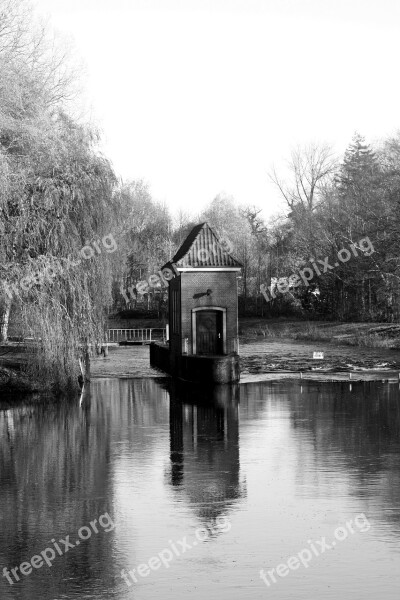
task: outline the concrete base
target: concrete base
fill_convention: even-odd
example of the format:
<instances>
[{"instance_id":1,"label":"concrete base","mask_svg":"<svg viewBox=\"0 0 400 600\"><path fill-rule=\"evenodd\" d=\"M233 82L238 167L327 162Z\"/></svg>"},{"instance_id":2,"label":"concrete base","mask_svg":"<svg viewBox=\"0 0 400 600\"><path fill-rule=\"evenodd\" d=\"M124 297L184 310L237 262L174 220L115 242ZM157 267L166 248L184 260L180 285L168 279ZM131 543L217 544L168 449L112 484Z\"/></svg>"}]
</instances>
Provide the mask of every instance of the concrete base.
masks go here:
<instances>
[{"instance_id":1,"label":"concrete base","mask_svg":"<svg viewBox=\"0 0 400 600\"><path fill-rule=\"evenodd\" d=\"M237 383L240 379L240 371L239 358L238 354L209 356L197 355L187 355L175 356L173 362L171 359L169 346L154 343L150 347L150 364L174 376L186 381L192 382L217 384Z\"/></svg>"},{"instance_id":2,"label":"concrete base","mask_svg":"<svg viewBox=\"0 0 400 600\"><path fill-rule=\"evenodd\" d=\"M237 408L240 401L240 385L236 383L228 384L217 384L205 385L184 381L180 379L170 379L168 387L172 404L181 404L205 406L212 408Z\"/></svg>"},{"instance_id":3,"label":"concrete base","mask_svg":"<svg viewBox=\"0 0 400 600\"><path fill-rule=\"evenodd\" d=\"M169 345L156 343L154 341L150 346L150 365L159 369L171 375L170 360L170 352Z\"/></svg>"}]
</instances>

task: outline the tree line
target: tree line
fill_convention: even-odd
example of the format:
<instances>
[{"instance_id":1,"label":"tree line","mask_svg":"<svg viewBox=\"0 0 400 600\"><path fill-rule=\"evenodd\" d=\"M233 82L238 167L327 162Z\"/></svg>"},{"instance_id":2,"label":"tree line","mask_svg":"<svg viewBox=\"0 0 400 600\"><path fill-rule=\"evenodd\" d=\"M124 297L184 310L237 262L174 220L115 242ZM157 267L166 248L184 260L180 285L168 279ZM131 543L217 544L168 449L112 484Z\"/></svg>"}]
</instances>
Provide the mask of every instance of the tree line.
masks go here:
<instances>
[{"instance_id":1,"label":"tree line","mask_svg":"<svg viewBox=\"0 0 400 600\"><path fill-rule=\"evenodd\" d=\"M278 278L309 265L310 258L326 258L336 267L316 275L308 286L302 285L271 302L270 310L280 313L295 312L331 319L365 321L397 321L399 317L399 281L400 133L381 141L374 147L366 143L363 137L356 132L342 158L334 157L329 146L309 146L293 152L289 162L290 176L283 182L274 170L270 175L287 204L287 213L269 229L269 263L265 274L267 281L275 287ZM359 252L344 261L339 260L342 249L360 248L360 240L369 240L363 244L371 251Z\"/></svg>"},{"instance_id":2,"label":"tree line","mask_svg":"<svg viewBox=\"0 0 400 600\"><path fill-rule=\"evenodd\" d=\"M231 241L232 254L242 263L242 275L239 281L239 309L242 316L271 316L290 315L337 320L376 321L397 321L399 316L400 208L400 133L381 141L373 149L359 134L355 134L343 156L338 158L327 144L317 144L295 149L291 154L284 178L273 168L269 175L279 191L286 209L267 220L263 218L261 208L252 205L238 206L232 197L220 193L196 218L181 212L173 219L166 206L161 206L152 199L148 187L139 181L125 186L124 194L131 211L131 249L123 287L132 287L128 302L115 288L114 305L121 310L147 307L159 311L166 306L167 296L162 285L147 286L146 293L135 291L134 284L148 274L154 273L171 257L195 224L206 220L217 234ZM296 273L300 274L296 281L289 278Z\"/></svg>"}]
</instances>

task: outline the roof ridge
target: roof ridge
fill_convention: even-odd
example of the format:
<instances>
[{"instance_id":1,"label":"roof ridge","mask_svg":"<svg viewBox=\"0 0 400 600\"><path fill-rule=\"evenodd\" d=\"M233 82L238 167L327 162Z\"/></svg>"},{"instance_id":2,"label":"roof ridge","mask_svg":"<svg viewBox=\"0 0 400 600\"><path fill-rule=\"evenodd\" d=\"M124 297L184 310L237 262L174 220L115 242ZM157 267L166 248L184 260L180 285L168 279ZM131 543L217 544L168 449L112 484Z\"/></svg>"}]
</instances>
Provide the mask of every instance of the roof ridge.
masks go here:
<instances>
[{"instance_id":1,"label":"roof ridge","mask_svg":"<svg viewBox=\"0 0 400 600\"><path fill-rule=\"evenodd\" d=\"M228 251L222 244L218 236L211 226L206 221L194 226L173 257L172 262L181 267L225 267L240 267L242 266Z\"/></svg>"}]
</instances>

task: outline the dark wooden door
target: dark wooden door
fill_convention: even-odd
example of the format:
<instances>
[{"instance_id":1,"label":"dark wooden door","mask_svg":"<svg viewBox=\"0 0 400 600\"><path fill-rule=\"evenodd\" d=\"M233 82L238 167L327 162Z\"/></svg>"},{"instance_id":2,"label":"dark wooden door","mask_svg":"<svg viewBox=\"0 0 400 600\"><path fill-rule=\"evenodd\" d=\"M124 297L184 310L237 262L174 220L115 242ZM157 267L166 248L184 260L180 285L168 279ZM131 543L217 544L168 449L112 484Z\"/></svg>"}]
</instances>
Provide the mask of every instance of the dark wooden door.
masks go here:
<instances>
[{"instance_id":1,"label":"dark wooden door","mask_svg":"<svg viewBox=\"0 0 400 600\"><path fill-rule=\"evenodd\" d=\"M198 354L209 355L222 354L223 350L223 338L222 315L222 311L210 310L196 311L196 353Z\"/></svg>"}]
</instances>

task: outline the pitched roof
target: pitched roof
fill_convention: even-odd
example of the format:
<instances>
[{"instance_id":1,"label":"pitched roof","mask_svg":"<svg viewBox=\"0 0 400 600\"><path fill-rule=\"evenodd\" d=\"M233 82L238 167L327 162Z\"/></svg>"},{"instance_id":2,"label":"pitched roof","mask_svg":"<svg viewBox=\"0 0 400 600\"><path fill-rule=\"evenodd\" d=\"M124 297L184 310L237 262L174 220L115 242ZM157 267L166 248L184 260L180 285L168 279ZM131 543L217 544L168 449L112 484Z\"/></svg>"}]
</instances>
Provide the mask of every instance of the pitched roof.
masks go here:
<instances>
[{"instance_id":1,"label":"pitched roof","mask_svg":"<svg viewBox=\"0 0 400 600\"><path fill-rule=\"evenodd\" d=\"M240 267L242 266L225 248L209 225L205 222L194 227L176 253L171 262L176 264L177 267L196 267L200 268L209 267Z\"/></svg>"}]
</instances>

